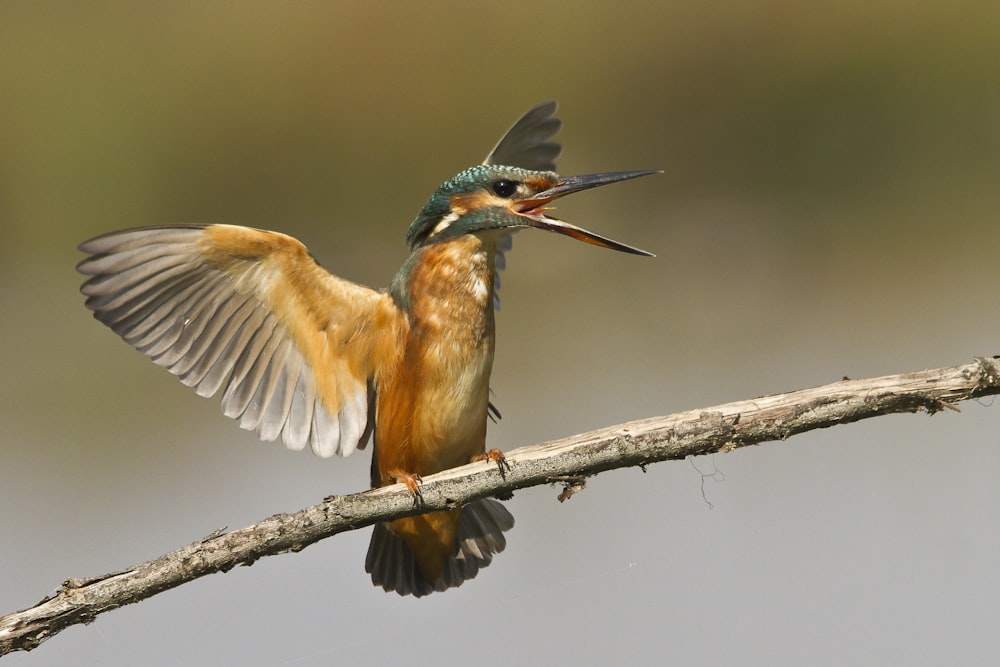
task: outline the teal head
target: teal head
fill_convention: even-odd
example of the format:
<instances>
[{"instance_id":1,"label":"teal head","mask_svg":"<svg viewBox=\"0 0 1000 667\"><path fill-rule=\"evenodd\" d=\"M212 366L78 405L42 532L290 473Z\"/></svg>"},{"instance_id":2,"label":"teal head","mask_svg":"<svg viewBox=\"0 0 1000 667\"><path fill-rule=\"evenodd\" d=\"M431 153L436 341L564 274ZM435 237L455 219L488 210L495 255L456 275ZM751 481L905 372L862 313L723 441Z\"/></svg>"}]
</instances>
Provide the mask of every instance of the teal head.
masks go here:
<instances>
[{"instance_id":1,"label":"teal head","mask_svg":"<svg viewBox=\"0 0 1000 667\"><path fill-rule=\"evenodd\" d=\"M578 191L661 172L655 171L628 171L565 177L551 171L536 171L501 165L479 165L461 172L438 188L412 223L407 234L407 240L412 250L469 234L491 230L510 230L529 227L560 233L595 245L633 254L652 256L649 252L621 243L547 215L551 208L549 204L558 198Z\"/></svg>"}]
</instances>

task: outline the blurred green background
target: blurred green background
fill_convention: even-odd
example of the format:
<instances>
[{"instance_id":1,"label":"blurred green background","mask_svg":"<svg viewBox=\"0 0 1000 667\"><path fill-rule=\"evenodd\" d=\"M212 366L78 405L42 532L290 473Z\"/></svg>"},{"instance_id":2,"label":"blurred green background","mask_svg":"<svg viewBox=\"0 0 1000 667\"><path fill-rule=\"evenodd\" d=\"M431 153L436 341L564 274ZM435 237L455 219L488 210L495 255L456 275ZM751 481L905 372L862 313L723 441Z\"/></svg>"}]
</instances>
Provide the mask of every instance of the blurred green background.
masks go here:
<instances>
[{"instance_id":1,"label":"blurred green background","mask_svg":"<svg viewBox=\"0 0 1000 667\"><path fill-rule=\"evenodd\" d=\"M405 228L437 184L482 158L517 115L543 99L561 101L563 173L662 167L664 175L580 195L560 205L560 217L658 254L644 260L533 232L519 233L504 276L493 387L505 419L490 431L490 445L504 449L635 419L838 380L956 364L999 352L1000 3L720 2L716 3L214 2L135 3L7 2L0 4L0 495L0 614L31 605L69 576L96 575L154 557L223 526L236 527L366 486L368 454L328 461L262 444L91 319L78 292L78 242L116 228L179 222L224 222L279 230L297 236L332 272L367 285L385 286L406 256ZM964 404L962 414L892 416L711 458L601 475L564 506L547 487L520 492L509 505L518 519L506 553L464 588L415 602L375 591L362 570L368 530L196 582L67 631L11 665L368 664L661 661L689 664L990 664L997 655L1000 541L1000 412L985 400Z\"/></svg>"}]
</instances>

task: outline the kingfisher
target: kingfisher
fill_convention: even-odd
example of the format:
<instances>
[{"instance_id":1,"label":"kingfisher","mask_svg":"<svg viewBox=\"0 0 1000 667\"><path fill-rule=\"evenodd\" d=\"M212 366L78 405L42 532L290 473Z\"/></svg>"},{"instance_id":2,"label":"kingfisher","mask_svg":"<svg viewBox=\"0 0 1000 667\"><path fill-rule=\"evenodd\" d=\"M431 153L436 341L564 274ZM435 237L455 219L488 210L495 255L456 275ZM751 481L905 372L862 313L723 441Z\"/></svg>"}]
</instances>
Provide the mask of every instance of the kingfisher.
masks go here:
<instances>
[{"instance_id":1,"label":"kingfisher","mask_svg":"<svg viewBox=\"0 0 1000 667\"><path fill-rule=\"evenodd\" d=\"M486 450L487 419L499 415L491 402L489 382L494 358L497 276L515 229L534 228L559 233L594 245L637 255L652 254L549 216L552 201L574 192L660 172L631 171L560 177L554 167L562 146L550 140L562 126L553 101L530 108L503 136L482 164L466 169L438 187L411 224L406 237L411 253L387 289L375 290L335 276L320 266L300 241L281 233L224 224L157 226L116 231L84 242L79 249L88 255L76 268L87 277L81 289L95 318L205 398L222 391L222 412L267 442L280 438L291 451L308 447L319 457L346 456L373 440L371 487L403 483L419 503L421 476L480 460L495 461L502 474L507 463L499 449ZM497 499L482 499L457 509L422 514L375 525L365 564L375 586L403 595L421 596L455 587L472 578L504 549L514 518Z\"/></svg>"}]
</instances>

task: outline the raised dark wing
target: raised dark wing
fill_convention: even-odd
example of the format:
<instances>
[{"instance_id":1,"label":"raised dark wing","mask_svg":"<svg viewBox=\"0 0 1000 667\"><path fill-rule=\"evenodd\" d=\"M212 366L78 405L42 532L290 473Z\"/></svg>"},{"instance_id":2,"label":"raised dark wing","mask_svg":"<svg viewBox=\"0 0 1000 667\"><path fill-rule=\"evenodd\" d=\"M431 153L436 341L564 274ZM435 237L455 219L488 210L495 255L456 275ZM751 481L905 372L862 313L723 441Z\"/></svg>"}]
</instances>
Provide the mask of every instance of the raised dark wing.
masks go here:
<instances>
[{"instance_id":1,"label":"raised dark wing","mask_svg":"<svg viewBox=\"0 0 1000 667\"><path fill-rule=\"evenodd\" d=\"M561 120L552 116L558 106L555 101L548 101L535 106L522 116L505 134L483 162L486 165L503 165L538 171L555 171L555 161L561 152L561 144L547 141L561 129Z\"/></svg>"},{"instance_id":2,"label":"raised dark wing","mask_svg":"<svg viewBox=\"0 0 1000 667\"><path fill-rule=\"evenodd\" d=\"M79 248L90 255L76 267L90 277L81 288L94 315L133 346L207 398L223 387L222 411L265 440L281 438L289 449L300 450L308 443L318 456L345 455L365 446L371 430L370 397L373 374L396 351L401 317L389 296L333 276L318 265L299 241L279 233L225 225L142 228L111 233L85 242Z\"/></svg>"},{"instance_id":3,"label":"raised dark wing","mask_svg":"<svg viewBox=\"0 0 1000 667\"><path fill-rule=\"evenodd\" d=\"M539 171L555 171L555 160L561 152L561 144L548 140L560 131L562 123L560 119L553 117L558 105L552 100L535 106L523 115L505 134L482 163L486 165L504 165ZM495 256L497 271L494 278L493 300L496 309L500 306L499 294L500 280L499 271L505 269L505 253L512 248L511 231L501 235Z\"/></svg>"}]
</instances>

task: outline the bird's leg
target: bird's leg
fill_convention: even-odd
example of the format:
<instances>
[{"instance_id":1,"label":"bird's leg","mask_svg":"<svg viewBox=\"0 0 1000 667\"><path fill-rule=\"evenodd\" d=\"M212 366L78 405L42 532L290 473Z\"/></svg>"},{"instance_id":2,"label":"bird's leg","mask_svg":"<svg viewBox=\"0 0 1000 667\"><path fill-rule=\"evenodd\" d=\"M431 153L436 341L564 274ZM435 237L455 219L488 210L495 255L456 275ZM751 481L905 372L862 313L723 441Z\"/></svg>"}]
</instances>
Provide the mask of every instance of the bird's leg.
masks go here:
<instances>
[{"instance_id":1,"label":"bird's leg","mask_svg":"<svg viewBox=\"0 0 1000 667\"><path fill-rule=\"evenodd\" d=\"M397 468L388 471L388 476L398 483L403 483L407 488L413 498L415 506L422 505L424 500L420 488L422 481L421 475L407 472Z\"/></svg>"},{"instance_id":2,"label":"bird's leg","mask_svg":"<svg viewBox=\"0 0 1000 667\"><path fill-rule=\"evenodd\" d=\"M507 471L511 470L511 467L504 455L499 449L494 448L482 454L477 455L471 458L470 462L475 462L489 460L497 464L501 476L505 479L506 470Z\"/></svg>"}]
</instances>

